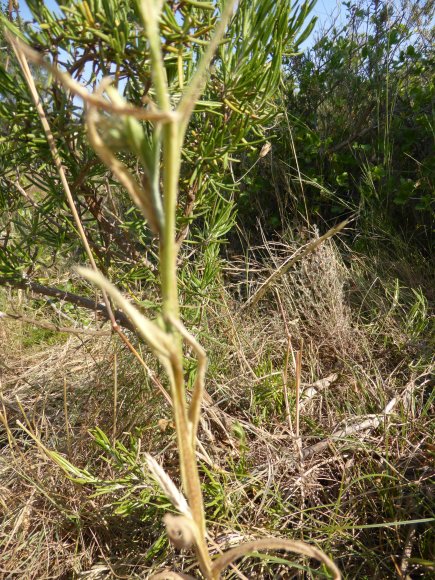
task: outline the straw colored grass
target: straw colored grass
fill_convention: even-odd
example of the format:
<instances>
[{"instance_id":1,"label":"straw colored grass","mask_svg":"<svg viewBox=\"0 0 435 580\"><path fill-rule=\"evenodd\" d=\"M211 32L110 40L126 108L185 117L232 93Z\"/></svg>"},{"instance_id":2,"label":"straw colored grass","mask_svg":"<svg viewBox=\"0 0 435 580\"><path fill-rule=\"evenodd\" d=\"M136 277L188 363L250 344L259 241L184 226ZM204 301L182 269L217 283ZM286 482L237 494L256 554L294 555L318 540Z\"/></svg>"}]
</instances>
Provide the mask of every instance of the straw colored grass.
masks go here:
<instances>
[{"instance_id":1,"label":"straw colored grass","mask_svg":"<svg viewBox=\"0 0 435 580\"><path fill-rule=\"evenodd\" d=\"M208 304L197 332L210 357L206 401L199 430L200 447L198 451L212 554L241 543L272 535L291 540L304 540L328 553L349 578L423 577L431 571L431 460L431 363L422 337L417 341L405 319L413 304L401 303L400 313L390 311L386 280L367 285L370 267L359 257L344 262L335 244L329 242L283 277L272 293L253 310L240 310L241 298L230 285L217 289L222 299ZM144 355L152 378L115 339L108 337L69 337L53 344L22 345L27 327L15 321L2 319L1 338L4 357L2 372L3 425L0 463L1 545L0 565L2 577L43 578L75 577L80 578L145 578L165 566L176 571L181 559L164 538L162 517L168 503L156 486L154 505L141 503L142 487L152 490L152 476L142 482L126 477L132 468L118 463L94 443L87 430L98 426L110 436L113 425L114 357L117 353L118 401L116 439L129 448L134 440L138 466L146 470L146 452L152 453L177 491L176 444L169 405L153 382L159 378L159 367ZM258 559L239 560L226 577L269 578L282 577L315 577L315 562L278 551ZM122 480L128 482L95 497L96 485L79 485L67 479L64 474L17 425L17 420L35 432L49 449L55 449L80 468L85 468L104 485ZM254 249L243 271L257 271L255 283L260 285L299 242L285 239ZM295 437L295 370L293 359L303 339L300 410L300 439ZM287 416L283 382L289 333L292 338L287 373L290 425ZM306 570L290 576L284 562L292 561ZM182 558L184 572L189 574L192 553L186 549ZM384 306L368 319L367 304ZM67 423L65 419L64 380L67 387ZM228 271L241 265L229 262L225 279L229 279ZM247 294L255 292L254 281L247 288ZM67 424L72 444L68 450Z\"/></svg>"}]
</instances>

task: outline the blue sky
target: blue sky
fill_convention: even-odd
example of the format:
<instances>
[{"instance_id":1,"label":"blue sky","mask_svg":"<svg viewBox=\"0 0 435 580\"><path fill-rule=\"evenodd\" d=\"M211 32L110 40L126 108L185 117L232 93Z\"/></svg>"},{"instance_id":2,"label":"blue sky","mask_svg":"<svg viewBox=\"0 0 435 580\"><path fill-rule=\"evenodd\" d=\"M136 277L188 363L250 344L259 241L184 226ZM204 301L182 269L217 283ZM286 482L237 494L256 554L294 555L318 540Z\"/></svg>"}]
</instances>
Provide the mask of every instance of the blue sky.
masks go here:
<instances>
[{"instance_id":1,"label":"blue sky","mask_svg":"<svg viewBox=\"0 0 435 580\"><path fill-rule=\"evenodd\" d=\"M337 14L341 11L343 11L343 7L340 5L342 4L340 0L318 0L313 12L314 15L318 16L320 21L328 20L328 18L332 13Z\"/></svg>"}]
</instances>

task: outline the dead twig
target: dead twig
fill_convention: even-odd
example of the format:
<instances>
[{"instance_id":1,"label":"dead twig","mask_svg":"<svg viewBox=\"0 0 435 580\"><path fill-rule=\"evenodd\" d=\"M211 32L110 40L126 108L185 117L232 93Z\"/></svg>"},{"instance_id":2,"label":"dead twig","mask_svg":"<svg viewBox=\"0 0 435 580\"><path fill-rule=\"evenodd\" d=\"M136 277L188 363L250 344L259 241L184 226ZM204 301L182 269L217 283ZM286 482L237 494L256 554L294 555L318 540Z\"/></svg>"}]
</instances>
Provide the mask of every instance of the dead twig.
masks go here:
<instances>
[{"instance_id":1,"label":"dead twig","mask_svg":"<svg viewBox=\"0 0 435 580\"><path fill-rule=\"evenodd\" d=\"M84 328L77 328L69 326L63 326L46 321L30 318L23 315L5 312L0 312L0 318L8 318L19 321L52 331L63 333L68 333L76 335L111 336L111 331L102 331Z\"/></svg>"},{"instance_id":2,"label":"dead twig","mask_svg":"<svg viewBox=\"0 0 435 580\"><path fill-rule=\"evenodd\" d=\"M332 373L332 374L322 379L320 379L314 383L306 386L306 389L303 390L302 395L300 406L301 410L308 406L311 400L322 390L326 389L338 379L338 373Z\"/></svg>"},{"instance_id":3,"label":"dead twig","mask_svg":"<svg viewBox=\"0 0 435 580\"><path fill-rule=\"evenodd\" d=\"M245 310L256 305L265 295L288 271L295 263L301 260L313 252L325 241L344 229L349 224L350 220L346 220L332 228L322 236L299 249L282 264L277 270L273 272L253 295L245 303L242 307L242 310Z\"/></svg>"},{"instance_id":4,"label":"dead twig","mask_svg":"<svg viewBox=\"0 0 435 580\"><path fill-rule=\"evenodd\" d=\"M110 320L110 316L106 304L96 302L92 299L65 291L55 287L46 286L23 278L19 279L0 277L0 286L9 286L25 290L29 290L35 293L65 301L74 305L98 312L105 320ZM134 327L124 313L120 310L114 310L113 313L115 320L119 325L131 331L135 331Z\"/></svg>"},{"instance_id":5,"label":"dead twig","mask_svg":"<svg viewBox=\"0 0 435 580\"><path fill-rule=\"evenodd\" d=\"M367 416L362 420L354 424L341 429L326 439L318 443L303 450L303 457L307 458L319 453L329 447L330 443L347 437L362 431L373 430L379 427L386 418L393 413L394 409L401 400L406 405L409 398L417 387L421 387L427 383L429 379L422 382L417 382L423 377L428 375L427 371L415 379L408 382L401 395L390 400L381 413L377 415Z\"/></svg>"}]
</instances>

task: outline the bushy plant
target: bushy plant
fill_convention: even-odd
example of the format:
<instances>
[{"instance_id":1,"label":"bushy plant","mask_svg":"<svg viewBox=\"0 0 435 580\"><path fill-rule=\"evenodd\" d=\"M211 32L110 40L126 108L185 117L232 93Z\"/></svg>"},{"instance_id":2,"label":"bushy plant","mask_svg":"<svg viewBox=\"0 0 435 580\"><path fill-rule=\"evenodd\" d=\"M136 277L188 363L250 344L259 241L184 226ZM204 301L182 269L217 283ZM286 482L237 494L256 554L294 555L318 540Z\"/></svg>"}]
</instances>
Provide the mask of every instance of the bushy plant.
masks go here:
<instances>
[{"instance_id":1,"label":"bushy plant","mask_svg":"<svg viewBox=\"0 0 435 580\"><path fill-rule=\"evenodd\" d=\"M268 134L277 113L276 93L282 78L282 59L294 52L312 26L304 29L313 1L292 8L288 1L241 2L215 55L202 99L197 103L183 143L183 163L179 180L180 196L177 206L177 243L186 240L213 262L221 242L235 221L233 168L245 153L257 155ZM2 227L6 233L0 264L0 276L10 280L43 278L70 257L80 260L83 255L61 183L52 162L52 155L24 79L11 52L5 45L7 56L0 68L1 82L0 96L1 160L0 196ZM151 78L151 56L149 46L141 31L140 17L135 3L118 0L62 3L50 7L38 0L27 2L34 20L27 22L14 10L5 16L4 24L87 90L94 90L103 77L110 75L123 98L138 107L154 96ZM141 280L151 283L156 282L158 248L152 231L145 225L139 212L131 207L125 193L89 146L84 130L84 107L78 94L64 92L40 66L32 69L37 79L50 129L70 185L71 194L99 268L106 272L113 268L125 283ZM196 64L208 43L217 18L219 3L171 2L164 2L160 27L164 65L172 104L178 100L193 76ZM159 171L150 177L147 167L152 159L152 149L137 162L136 153L120 134L120 127L106 131L105 139L118 149L123 162L141 183L152 180L154 190L159 182ZM206 275L199 285L208 285ZM188 233L193 221L194 233ZM146 126L147 139L152 138Z\"/></svg>"},{"instance_id":2,"label":"bushy plant","mask_svg":"<svg viewBox=\"0 0 435 580\"><path fill-rule=\"evenodd\" d=\"M429 72L433 67L433 53L430 40L433 36L433 3L369 1L344 2L345 12L341 21L337 19L318 33L317 41L302 54L290 57L285 92L288 120L281 125L280 138L275 149L275 174L290 176L290 188L281 178L282 187L277 196L294 195L292 202L305 216L307 206L310 215L317 214L325 218L352 211L359 211L366 220L370 214L379 224L402 230L426 246L431 239L431 219L434 201L433 130L433 76Z\"/></svg>"}]
</instances>

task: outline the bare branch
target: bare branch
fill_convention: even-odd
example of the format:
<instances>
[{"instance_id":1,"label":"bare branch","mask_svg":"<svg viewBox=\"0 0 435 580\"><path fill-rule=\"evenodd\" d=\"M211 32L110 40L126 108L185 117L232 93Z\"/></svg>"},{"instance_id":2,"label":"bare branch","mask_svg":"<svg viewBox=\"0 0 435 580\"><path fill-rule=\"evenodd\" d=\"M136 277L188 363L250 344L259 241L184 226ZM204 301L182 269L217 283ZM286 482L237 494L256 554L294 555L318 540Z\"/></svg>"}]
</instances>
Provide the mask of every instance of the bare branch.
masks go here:
<instances>
[{"instance_id":1,"label":"bare branch","mask_svg":"<svg viewBox=\"0 0 435 580\"><path fill-rule=\"evenodd\" d=\"M111 335L111 331L101 331L84 328L77 328L70 326L61 326L57 324L46 321L30 318L23 315L5 312L0 312L0 318L8 318L43 328L45 329L63 333L68 333L78 335L107 336Z\"/></svg>"},{"instance_id":2,"label":"bare branch","mask_svg":"<svg viewBox=\"0 0 435 580\"><path fill-rule=\"evenodd\" d=\"M346 220L332 228L322 236L299 249L282 264L278 269L274 271L249 300L242 306L242 310L255 306L264 296L268 291L278 280L282 278L294 264L315 251L322 243L342 230L348 225L350 220Z\"/></svg>"},{"instance_id":3,"label":"bare branch","mask_svg":"<svg viewBox=\"0 0 435 580\"><path fill-rule=\"evenodd\" d=\"M25 290L29 290L34 293L59 299L75 305L81 307L100 313L105 320L111 320L105 304L97 302L89 298L68 292L55 287L48 287L32 281L23 279L12 279L0 277L0 286L9 286ZM135 333L135 329L125 314L119 310L114 310L113 314L116 321L119 325Z\"/></svg>"}]
</instances>

